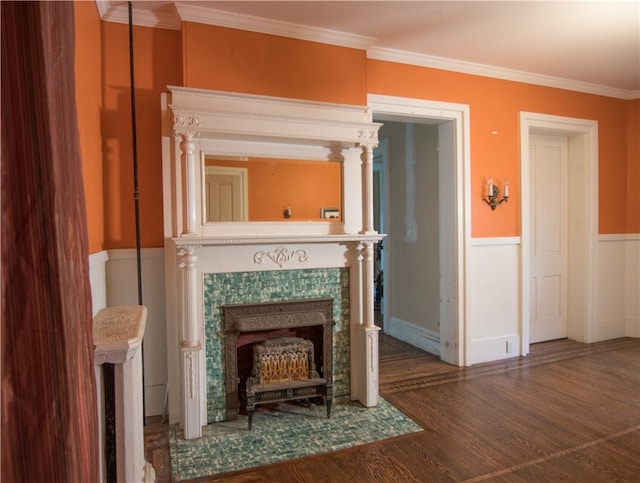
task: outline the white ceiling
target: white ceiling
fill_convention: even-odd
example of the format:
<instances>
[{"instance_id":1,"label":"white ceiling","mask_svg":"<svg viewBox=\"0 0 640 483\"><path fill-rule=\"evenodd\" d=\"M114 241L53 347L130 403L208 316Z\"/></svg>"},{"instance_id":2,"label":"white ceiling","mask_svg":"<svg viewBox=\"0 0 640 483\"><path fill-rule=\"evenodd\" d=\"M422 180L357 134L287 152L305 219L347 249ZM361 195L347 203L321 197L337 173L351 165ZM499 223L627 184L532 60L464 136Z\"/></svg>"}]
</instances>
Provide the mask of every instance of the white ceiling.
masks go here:
<instances>
[{"instance_id":1,"label":"white ceiling","mask_svg":"<svg viewBox=\"0 0 640 483\"><path fill-rule=\"evenodd\" d=\"M323 41L367 49L369 57L407 62L454 70L603 94L623 98L634 98L640 96L640 0L622 1L303 1L133 1L134 23L179 29L179 19ZM126 21L126 1L97 1L103 20Z\"/></svg>"}]
</instances>

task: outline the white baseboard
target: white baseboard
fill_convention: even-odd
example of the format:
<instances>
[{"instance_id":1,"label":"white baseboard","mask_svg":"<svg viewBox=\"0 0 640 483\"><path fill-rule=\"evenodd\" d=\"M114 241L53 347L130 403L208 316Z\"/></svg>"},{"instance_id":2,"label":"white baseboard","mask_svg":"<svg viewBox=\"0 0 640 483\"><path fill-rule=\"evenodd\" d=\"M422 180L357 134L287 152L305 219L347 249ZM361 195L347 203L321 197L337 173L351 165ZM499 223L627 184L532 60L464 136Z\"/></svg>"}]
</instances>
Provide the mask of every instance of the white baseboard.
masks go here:
<instances>
[{"instance_id":1,"label":"white baseboard","mask_svg":"<svg viewBox=\"0 0 640 483\"><path fill-rule=\"evenodd\" d=\"M626 334L626 320L623 318L611 318L613 319L598 320L593 332L593 342L608 340L624 337Z\"/></svg>"},{"instance_id":2,"label":"white baseboard","mask_svg":"<svg viewBox=\"0 0 640 483\"><path fill-rule=\"evenodd\" d=\"M436 332L397 318L391 316L390 320L389 335L395 338L419 348L435 355L440 356L440 334Z\"/></svg>"},{"instance_id":3,"label":"white baseboard","mask_svg":"<svg viewBox=\"0 0 640 483\"><path fill-rule=\"evenodd\" d=\"M625 336L629 337L640 338L640 318L627 318L625 321Z\"/></svg>"},{"instance_id":4,"label":"white baseboard","mask_svg":"<svg viewBox=\"0 0 640 483\"><path fill-rule=\"evenodd\" d=\"M145 385L145 413L147 416L158 415L163 415L165 410L164 404L167 384Z\"/></svg>"},{"instance_id":5,"label":"white baseboard","mask_svg":"<svg viewBox=\"0 0 640 483\"><path fill-rule=\"evenodd\" d=\"M516 334L512 334L493 337L489 337L471 340L470 355L468 363L471 365L505 359L519 356L521 353L520 342L520 337Z\"/></svg>"}]
</instances>

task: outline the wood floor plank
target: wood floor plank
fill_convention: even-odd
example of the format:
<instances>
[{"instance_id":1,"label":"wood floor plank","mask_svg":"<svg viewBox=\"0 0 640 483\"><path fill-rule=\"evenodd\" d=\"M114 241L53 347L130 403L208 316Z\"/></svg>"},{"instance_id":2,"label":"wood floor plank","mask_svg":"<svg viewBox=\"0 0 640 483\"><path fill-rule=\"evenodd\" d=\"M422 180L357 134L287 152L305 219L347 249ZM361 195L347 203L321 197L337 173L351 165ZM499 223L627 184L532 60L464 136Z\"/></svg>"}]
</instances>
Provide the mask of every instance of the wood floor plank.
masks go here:
<instances>
[{"instance_id":1,"label":"wood floor plank","mask_svg":"<svg viewBox=\"0 0 640 483\"><path fill-rule=\"evenodd\" d=\"M424 431L340 451L243 471L233 474L211 476L192 481L333 482L427 482L468 481L524 482L567 481L596 482L601 481L640 482L640 340L627 338L587 345L566 340L533 345L528 356L463 368L454 367L404 343L382 335L380 339L380 394L422 427ZM160 483L167 482L168 445L161 441L167 425L147 429L147 459L160 464L156 471Z\"/></svg>"}]
</instances>

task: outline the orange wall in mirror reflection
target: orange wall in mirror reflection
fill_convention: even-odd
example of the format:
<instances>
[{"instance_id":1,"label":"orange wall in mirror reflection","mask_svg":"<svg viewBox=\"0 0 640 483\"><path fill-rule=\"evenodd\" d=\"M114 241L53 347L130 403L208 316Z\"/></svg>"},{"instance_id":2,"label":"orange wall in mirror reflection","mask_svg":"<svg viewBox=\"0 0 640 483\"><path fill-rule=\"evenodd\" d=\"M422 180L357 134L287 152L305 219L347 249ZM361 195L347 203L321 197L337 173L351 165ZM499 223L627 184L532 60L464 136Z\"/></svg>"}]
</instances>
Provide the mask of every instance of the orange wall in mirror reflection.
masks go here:
<instances>
[{"instance_id":1,"label":"orange wall in mirror reflection","mask_svg":"<svg viewBox=\"0 0 640 483\"><path fill-rule=\"evenodd\" d=\"M251 158L246 161L207 159L206 166L214 166L243 167L248 169L248 221L305 221L309 220L318 221L322 219L321 214L322 208L337 208L341 211L341 163L316 161L261 158ZM291 216L285 219L285 211L290 206Z\"/></svg>"}]
</instances>

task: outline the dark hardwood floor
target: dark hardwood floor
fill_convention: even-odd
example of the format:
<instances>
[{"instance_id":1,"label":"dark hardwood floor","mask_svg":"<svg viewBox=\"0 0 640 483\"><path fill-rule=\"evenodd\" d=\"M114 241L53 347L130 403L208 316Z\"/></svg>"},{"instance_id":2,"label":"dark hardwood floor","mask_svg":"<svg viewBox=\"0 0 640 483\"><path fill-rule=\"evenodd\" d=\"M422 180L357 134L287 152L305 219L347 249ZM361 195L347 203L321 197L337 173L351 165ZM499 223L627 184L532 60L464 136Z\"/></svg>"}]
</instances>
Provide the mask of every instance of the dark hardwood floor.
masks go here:
<instances>
[{"instance_id":1,"label":"dark hardwood floor","mask_svg":"<svg viewBox=\"0 0 640 483\"><path fill-rule=\"evenodd\" d=\"M530 355L461 369L441 362L436 357L381 334L380 343L380 394L423 427L424 431L332 453L191 481L260 482L445 482L449 481L538 482L640 482L640 339L626 338L586 345L566 340L561 340L532 345ZM149 419L145 432L147 460L154 465L158 483L171 482L167 426L155 417Z\"/></svg>"}]
</instances>

